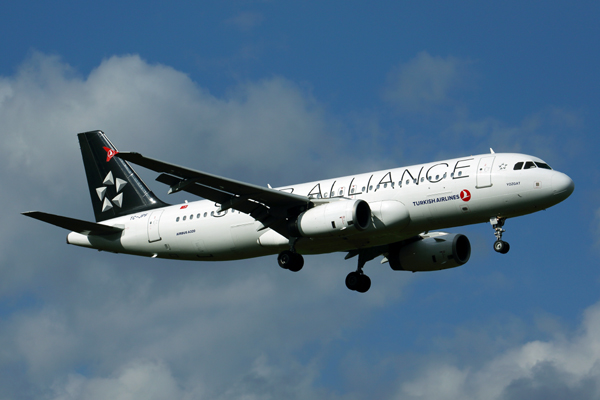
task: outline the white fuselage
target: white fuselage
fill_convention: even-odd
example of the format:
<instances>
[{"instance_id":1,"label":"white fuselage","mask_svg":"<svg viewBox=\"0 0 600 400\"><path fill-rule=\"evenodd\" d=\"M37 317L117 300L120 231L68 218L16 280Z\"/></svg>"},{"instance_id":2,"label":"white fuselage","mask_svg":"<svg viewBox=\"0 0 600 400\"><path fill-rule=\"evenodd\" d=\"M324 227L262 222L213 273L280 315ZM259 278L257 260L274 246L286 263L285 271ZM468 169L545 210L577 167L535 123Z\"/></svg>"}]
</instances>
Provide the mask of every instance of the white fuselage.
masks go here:
<instances>
[{"instance_id":1,"label":"white fuselage","mask_svg":"<svg viewBox=\"0 0 600 400\"><path fill-rule=\"evenodd\" d=\"M544 163L538 158L522 154L500 153L473 156L283 187L278 189L309 197L319 204L346 199L362 199L370 204L373 215L373 223L369 229L325 237L302 237L295 246L299 253L312 254L351 250L393 243L432 230L484 222L496 217L510 218L545 209L562 201L572 192L573 183L569 177L557 171L537 167L514 170L515 164L530 162ZM261 224L250 216L231 209L218 213L219 205L207 200L184 203L103 221L102 224L124 228L121 234L110 236L88 236L73 232L68 235L67 243L109 251L153 257L212 261L241 259L274 254L289 248L288 239ZM398 219L396 213L406 213L406 218Z\"/></svg>"}]
</instances>

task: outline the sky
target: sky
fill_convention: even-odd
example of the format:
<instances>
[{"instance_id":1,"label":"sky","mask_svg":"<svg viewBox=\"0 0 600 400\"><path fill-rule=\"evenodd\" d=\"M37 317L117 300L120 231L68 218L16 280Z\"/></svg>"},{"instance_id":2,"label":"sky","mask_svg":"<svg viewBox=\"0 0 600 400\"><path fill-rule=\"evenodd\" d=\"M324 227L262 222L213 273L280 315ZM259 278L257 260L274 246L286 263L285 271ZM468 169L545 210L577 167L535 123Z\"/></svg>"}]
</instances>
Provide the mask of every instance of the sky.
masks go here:
<instances>
[{"instance_id":1,"label":"sky","mask_svg":"<svg viewBox=\"0 0 600 400\"><path fill-rule=\"evenodd\" d=\"M4 1L0 18L0 165L2 220L0 227L0 399L410 399L600 399L600 166L598 161L600 88L600 4L596 1L417 2L363 1L84 2ZM494 151L533 154L574 179L576 191L564 202L544 211L506 221L504 239L512 244L506 256L493 252L493 230L489 223L450 229L467 235L472 243L471 261L456 269L426 273L395 272L376 258L364 267L373 284L366 295L346 290L343 278L357 266L340 253L305 257L304 270L294 274L279 268L275 256L233 262L192 263L117 255L65 245L65 230L21 216L22 211L37 210L88 220L94 218L76 133L101 128L118 148L255 184L279 186ZM197 200L189 194L168 195L153 172L135 169L161 199L171 203Z\"/></svg>"}]
</instances>

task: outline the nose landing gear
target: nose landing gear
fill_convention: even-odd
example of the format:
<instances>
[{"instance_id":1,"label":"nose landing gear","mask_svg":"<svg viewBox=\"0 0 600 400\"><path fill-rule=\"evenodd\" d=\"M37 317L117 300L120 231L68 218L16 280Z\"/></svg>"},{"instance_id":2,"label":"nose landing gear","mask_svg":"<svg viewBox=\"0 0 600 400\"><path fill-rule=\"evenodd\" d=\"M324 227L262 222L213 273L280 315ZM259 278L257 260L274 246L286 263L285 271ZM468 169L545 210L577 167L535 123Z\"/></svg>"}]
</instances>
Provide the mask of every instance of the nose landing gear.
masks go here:
<instances>
[{"instance_id":1,"label":"nose landing gear","mask_svg":"<svg viewBox=\"0 0 600 400\"><path fill-rule=\"evenodd\" d=\"M495 231L494 234L497 239L494 244L494 250L499 253L504 254L508 253L510 249L510 244L502 240L502 236L505 231L503 228L506 218L498 217L490 218L490 222Z\"/></svg>"}]
</instances>

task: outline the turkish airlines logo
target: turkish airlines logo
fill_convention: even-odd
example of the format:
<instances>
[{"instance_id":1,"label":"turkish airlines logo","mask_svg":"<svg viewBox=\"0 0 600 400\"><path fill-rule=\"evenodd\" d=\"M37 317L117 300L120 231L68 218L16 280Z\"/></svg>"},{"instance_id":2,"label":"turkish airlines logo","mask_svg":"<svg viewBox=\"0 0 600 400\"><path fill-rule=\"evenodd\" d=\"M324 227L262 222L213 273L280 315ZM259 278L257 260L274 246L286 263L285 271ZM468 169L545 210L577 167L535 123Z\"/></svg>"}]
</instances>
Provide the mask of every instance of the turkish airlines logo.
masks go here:
<instances>
[{"instance_id":1,"label":"turkish airlines logo","mask_svg":"<svg viewBox=\"0 0 600 400\"><path fill-rule=\"evenodd\" d=\"M111 149L107 147L103 147L103 148L107 153L107 157L106 162L109 162L117 153L118 155L118 151Z\"/></svg>"},{"instance_id":2,"label":"turkish airlines logo","mask_svg":"<svg viewBox=\"0 0 600 400\"><path fill-rule=\"evenodd\" d=\"M467 190L465 189L460 192L460 197L463 201L468 202L471 198L471 193Z\"/></svg>"}]
</instances>

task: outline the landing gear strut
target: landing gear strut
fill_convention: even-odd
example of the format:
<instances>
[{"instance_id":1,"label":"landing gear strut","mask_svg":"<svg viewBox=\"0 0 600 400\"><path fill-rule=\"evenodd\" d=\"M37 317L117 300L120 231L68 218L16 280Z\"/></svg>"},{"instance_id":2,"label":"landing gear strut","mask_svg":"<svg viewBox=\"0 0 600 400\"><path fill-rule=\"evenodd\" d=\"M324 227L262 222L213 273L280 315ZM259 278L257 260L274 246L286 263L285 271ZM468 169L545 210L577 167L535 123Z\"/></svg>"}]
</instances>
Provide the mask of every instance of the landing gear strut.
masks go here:
<instances>
[{"instance_id":1,"label":"landing gear strut","mask_svg":"<svg viewBox=\"0 0 600 400\"><path fill-rule=\"evenodd\" d=\"M497 239L494 244L494 250L499 253L506 254L510 249L510 244L502 240L502 236L505 231L502 227L504 226L505 218L498 217L496 218L490 218L490 222L495 231L494 235Z\"/></svg>"},{"instance_id":2,"label":"landing gear strut","mask_svg":"<svg viewBox=\"0 0 600 400\"><path fill-rule=\"evenodd\" d=\"M293 272L297 272L301 270L304 264L304 260L302 255L298 254L295 250L295 245L298 239L299 238L290 238L290 250L282 251L278 256L278 263L281 268L289 270Z\"/></svg>"}]
</instances>

